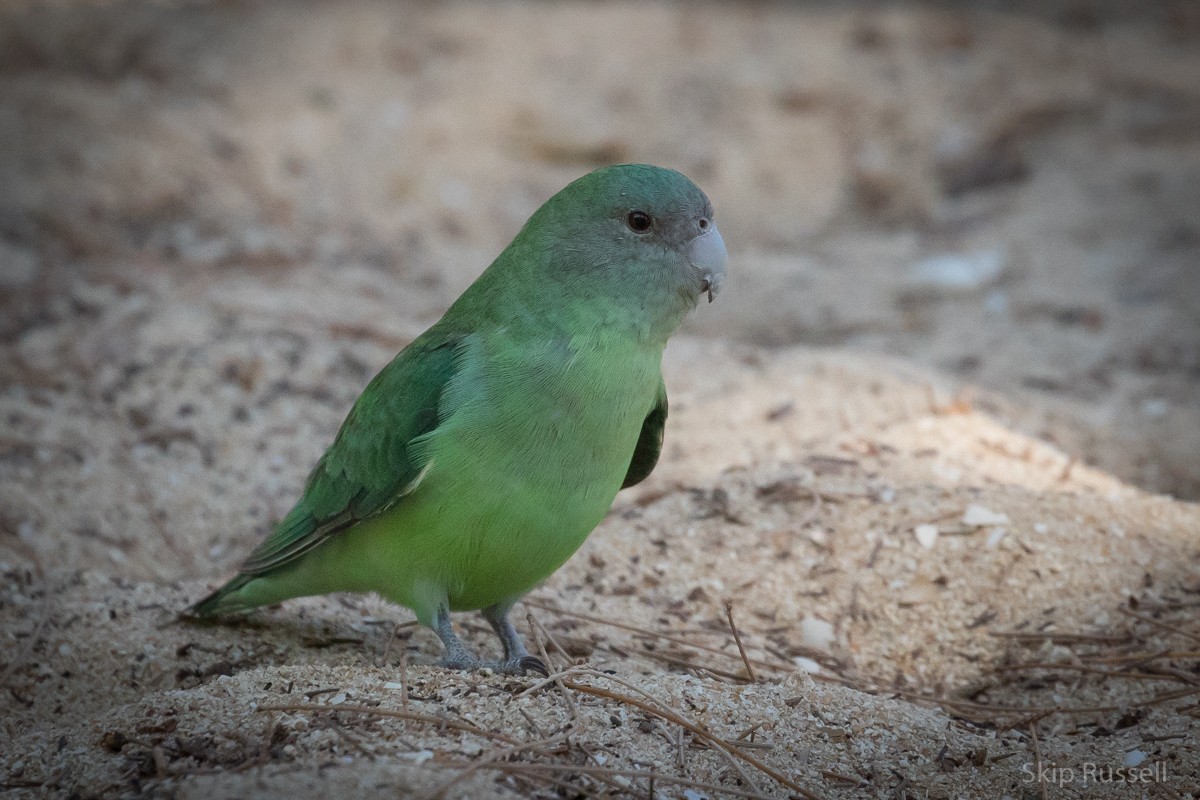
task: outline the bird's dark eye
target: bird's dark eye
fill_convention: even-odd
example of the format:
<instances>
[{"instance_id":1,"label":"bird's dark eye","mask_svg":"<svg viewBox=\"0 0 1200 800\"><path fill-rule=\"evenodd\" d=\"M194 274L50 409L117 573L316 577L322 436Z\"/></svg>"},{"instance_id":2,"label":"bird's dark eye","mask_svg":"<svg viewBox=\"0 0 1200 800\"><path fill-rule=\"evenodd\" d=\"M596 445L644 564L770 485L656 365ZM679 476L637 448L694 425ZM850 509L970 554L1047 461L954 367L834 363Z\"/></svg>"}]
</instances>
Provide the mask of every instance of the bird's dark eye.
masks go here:
<instances>
[{"instance_id":1,"label":"bird's dark eye","mask_svg":"<svg viewBox=\"0 0 1200 800\"><path fill-rule=\"evenodd\" d=\"M709 220L706 218L700 218L698 222L699 228L702 230L706 230L709 225Z\"/></svg>"},{"instance_id":2,"label":"bird's dark eye","mask_svg":"<svg viewBox=\"0 0 1200 800\"><path fill-rule=\"evenodd\" d=\"M651 229L652 223L652 219L646 212L639 210L634 210L629 212L626 219L628 225L634 232L643 233Z\"/></svg>"}]
</instances>

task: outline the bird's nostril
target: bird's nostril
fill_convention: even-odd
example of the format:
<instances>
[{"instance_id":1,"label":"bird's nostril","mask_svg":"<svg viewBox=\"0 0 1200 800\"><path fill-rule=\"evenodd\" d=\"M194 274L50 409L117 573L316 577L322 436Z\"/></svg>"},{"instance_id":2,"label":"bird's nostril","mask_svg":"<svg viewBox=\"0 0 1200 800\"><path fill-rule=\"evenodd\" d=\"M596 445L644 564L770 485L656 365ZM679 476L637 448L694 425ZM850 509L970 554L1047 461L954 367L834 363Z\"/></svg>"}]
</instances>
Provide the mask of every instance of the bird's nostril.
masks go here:
<instances>
[{"instance_id":1,"label":"bird's nostril","mask_svg":"<svg viewBox=\"0 0 1200 800\"><path fill-rule=\"evenodd\" d=\"M698 223L701 230L706 230L710 222L705 218L701 218Z\"/></svg>"}]
</instances>

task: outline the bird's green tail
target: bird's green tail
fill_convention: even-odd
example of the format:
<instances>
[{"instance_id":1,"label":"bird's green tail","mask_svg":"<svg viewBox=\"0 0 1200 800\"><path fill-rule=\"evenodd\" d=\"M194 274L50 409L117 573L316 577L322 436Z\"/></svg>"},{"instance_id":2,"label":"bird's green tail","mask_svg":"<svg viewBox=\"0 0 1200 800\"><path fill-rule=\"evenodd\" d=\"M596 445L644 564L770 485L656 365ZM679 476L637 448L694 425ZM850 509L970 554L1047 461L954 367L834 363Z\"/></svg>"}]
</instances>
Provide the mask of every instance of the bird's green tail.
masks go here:
<instances>
[{"instance_id":1,"label":"bird's green tail","mask_svg":"<svg viewBox=\"0 0 1200 800\"><path fill-rule=\"evenodd\" d=\"M182 612L183 616L189 618L204 619L246 611L261 604L243 596L239 591L258 576L243 574L234 578L204 598Z\"/></svg>"}]
</instances>

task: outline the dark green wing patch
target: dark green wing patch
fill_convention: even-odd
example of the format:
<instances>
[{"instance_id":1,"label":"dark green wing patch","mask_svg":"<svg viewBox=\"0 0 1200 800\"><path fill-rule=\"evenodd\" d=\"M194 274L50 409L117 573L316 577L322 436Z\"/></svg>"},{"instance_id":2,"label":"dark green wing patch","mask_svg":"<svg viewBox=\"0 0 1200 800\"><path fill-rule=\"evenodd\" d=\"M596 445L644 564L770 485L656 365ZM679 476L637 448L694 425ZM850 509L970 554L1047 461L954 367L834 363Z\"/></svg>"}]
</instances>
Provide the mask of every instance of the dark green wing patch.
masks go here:
<instances>
[{"instance_id":1,"label":"dark green wing patch","mask_svg":"<svg viewBox=\"0 0 1200 800\"><path fill-rule=\"evenodd\" d=\"M665 384L660 383L657 403L645 419L626 475L621 488L627 488L643 481L653 470L656 465L660 455L664 438L664 432L668 411L668 403Z\"/></svg>"},{"instance_id":2,"label":"dark green wing patch","mask_svg":"<svg viewBox=\"0 0 1200 800\"><path fill-rule=\"evenodd\" d=\"M443 337L427 342L415 341L374 377L354 405L333 442L310 473L301 499L242 566L242 574L262 575L295 560L335 534L391 507L420 482L425 466L411 448L413 440L438 426L439 399L454 372L454 352L459 339Z\"/></svg>"}]
</instances>

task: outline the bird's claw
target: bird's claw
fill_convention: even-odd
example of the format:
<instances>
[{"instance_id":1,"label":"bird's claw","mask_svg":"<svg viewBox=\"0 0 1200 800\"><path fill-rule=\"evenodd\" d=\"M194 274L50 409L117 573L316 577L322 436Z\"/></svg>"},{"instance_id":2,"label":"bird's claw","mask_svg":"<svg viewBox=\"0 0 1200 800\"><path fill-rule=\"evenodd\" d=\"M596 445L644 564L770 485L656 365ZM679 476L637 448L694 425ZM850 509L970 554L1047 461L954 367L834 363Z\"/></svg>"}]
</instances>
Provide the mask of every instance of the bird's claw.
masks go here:
<instances>
[{"instance_id":1,"label":"bird's claw","mask_svg":"<svg viewBox=\"0 0 1200 800\"><path fill-rule=\"evenodd\" d=\"M548 677L550 673L543 659L530 655L509 658L503 661L495 662L486 665L498 674L513 675L521 676L531 672L535 673L543 677Z\"/></svg>"},{"instance_id":2,"label":"bird's claw","mask_svg":"<svg viewBox=\"0 0 1200 800\"><path fill-rule=\"evenodd\" d=\"M535 673L543 677L548 677L550 673L546 665L542 659L531 655L526 655L508 658L502 661L491 662L479 665L490 669L497 674L514 675L521 676L531 672Z\"/></svg>"},{"instance_id":3,"label":"bird's claw","mask_svg":"<svg viewBox=\"0 0 1200 800\"><path fill-rule=\"evenodd\" d=\"M536 656L528 655L519 659L518 664L523 672L535 672L544 677L549 677L550 673L548 667L542 659Z\"/></svg>"}]
</instances>

